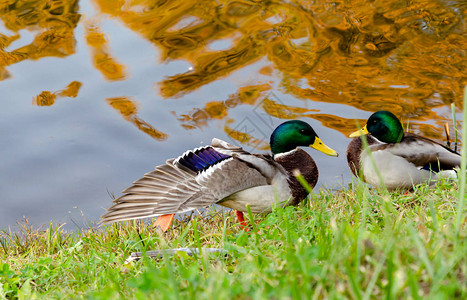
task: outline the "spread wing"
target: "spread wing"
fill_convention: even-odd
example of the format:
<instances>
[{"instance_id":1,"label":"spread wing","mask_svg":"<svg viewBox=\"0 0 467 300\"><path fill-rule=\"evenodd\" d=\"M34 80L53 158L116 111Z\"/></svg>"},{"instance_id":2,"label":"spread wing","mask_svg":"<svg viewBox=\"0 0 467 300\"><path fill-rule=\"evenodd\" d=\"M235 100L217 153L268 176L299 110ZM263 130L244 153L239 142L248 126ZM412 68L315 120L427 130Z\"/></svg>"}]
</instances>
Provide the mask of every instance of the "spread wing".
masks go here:
<instances>
[{"instance_id":1,"label":"spread wing","mask_svg":"<svg viewBox=\"0 0 467 300\"><path fill-rule=\"evenodd\" d=\"M285 170L270 157L263 155L252 155L239 147L233 146L221 140L213 139L211 146L207 146L188 151L176 159L170 159L163 165L156 167L154 171L148 173L134 182L132 186L123 191L123 195L114 200L114 205L109 208L107 213L101 219L101 223L107 223L132 219L152 217L165 214L181 213L215 203L236 192L253 187L270 184L275 176L282 174L286 174Z\"/></svg>"}]
</instances>

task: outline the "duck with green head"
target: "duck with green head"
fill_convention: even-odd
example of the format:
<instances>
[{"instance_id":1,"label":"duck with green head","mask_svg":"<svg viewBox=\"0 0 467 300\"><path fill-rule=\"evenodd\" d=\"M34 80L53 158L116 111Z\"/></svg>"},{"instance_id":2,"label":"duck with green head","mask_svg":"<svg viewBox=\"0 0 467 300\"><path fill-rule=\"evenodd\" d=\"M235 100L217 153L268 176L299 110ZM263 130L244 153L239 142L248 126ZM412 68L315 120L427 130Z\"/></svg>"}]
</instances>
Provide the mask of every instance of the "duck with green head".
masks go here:
<instances>
[{"instance_id":1,"label":"duck with green head","mask_svg":"<svg viewBox=\"0 0 467 300\"><path fill-rule=\"evenodd\" d=\"M442 177L456 177L454 169L460 166L460 155L439 143L416 134L405 132L399 119L389 111L378 111L370 116L365 126L361 129L351 134L350 137L356 137L365 135L373 158L374 164L367 152L363 150L363 144L360 138L351 140L347 150L347 158L349 166L354 175L362 177L364 181L376 187L384 186L390 191L398 188L411 189L414 185L422 183L433 184Z\"/></svg>"},{"instance_id":2,"label":"duck with green head","mask_svg":"<svg viewBox=\"0 0 467 300\"><path fill-rule=\"evenodd\" d=\"M156 224L167 231L175 213L181 213L213 204L218 204L245 213L248 205L253 213L270 212L274 205L296 205L306 197L308 193L301 185L291 172L298 169L313 188L318 178L318 169L312 157L298 146L311 147L331 156L337 156L337 152L325 145L317 135L310 125L303 121L293 120L281 124L272 133L270 141L272 155L252 154L215 137L210 145L187 151L178 158L167 160L166 164L158 166L151 172L134 182L132 186L123 191L123 195L114 200L114 204L101 219L103 223L160 216ZM242 220L242 214L238 212L239 220Z\"/></svg>"}]
</instances>

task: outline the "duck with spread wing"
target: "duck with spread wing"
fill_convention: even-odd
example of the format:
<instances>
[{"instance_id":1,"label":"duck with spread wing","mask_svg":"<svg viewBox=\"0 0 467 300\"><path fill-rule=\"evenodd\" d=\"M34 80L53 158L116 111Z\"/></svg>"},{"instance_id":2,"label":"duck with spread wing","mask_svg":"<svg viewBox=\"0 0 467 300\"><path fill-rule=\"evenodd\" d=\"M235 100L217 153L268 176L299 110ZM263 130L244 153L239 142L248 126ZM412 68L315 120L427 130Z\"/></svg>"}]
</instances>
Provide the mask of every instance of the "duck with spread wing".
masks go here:
<instances>
[{"instance_id":1,"label":"duck with spread wing","mask_svg":"<svg viewBox=\"0 0 467 300\"><path fill-rule=\"evenodd\" d=\"M132 186L123 191L123 195L114 200L114 204L101 219L101 223L108 223L141 218L160 217L155 221L164 231L168 229L175 213L181 213L215 204L236 210L240 221L242 221L248 205L253 213L271 212L273 205L296 205L309 194L292 173L297 169L313 188L318 178L318 169L312 157L299 146L311 147L331 156L338 156L337 152L325 145L317 135L311 126L304 121L294 120L280 124L271 135L270 144L272 155L252 154L239 147L231 145L215 137L210 145L187 151L178 158L167 160L166 164L161 165L134 182Z\"/></svg>"}]
</instances>

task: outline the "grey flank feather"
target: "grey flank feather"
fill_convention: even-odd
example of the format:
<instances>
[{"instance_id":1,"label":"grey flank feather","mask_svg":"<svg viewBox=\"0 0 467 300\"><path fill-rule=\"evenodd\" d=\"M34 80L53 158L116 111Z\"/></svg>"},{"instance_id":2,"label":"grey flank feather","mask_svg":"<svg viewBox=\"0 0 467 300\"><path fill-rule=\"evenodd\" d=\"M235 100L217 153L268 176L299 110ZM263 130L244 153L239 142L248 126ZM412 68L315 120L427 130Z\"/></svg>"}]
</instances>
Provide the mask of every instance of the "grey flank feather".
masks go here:
<instances>
[{"instance_id":1,"label":"grey flank feather","mask_svg":"<svg viewBox=\"0 0 467 300\"><path fill-rule=\"evenodd\" d=\"M439 162L445 168L451 169L460 166L461 156L457 153L447 148L440 144L426 138L410 133L405 133L404 140L400 143L391 148L391 152L395 155L403 157L416 166L424 166L428 164L436 164Z\"/></svg>"}]
</instances>

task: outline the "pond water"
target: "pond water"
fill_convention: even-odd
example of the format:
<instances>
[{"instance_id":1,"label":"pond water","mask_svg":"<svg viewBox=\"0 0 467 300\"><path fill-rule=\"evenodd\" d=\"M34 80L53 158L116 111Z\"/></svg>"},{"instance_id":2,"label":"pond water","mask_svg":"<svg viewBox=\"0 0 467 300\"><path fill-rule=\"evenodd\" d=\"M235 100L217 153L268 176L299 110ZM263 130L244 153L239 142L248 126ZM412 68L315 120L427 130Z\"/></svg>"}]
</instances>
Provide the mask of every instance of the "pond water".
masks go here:
<instances>
[{"instance_id":1,"label":"pond water","mask_svg":"<svg viewBox=\"0 0 467 300\"><path fill-rule=\"evenodd\" d=\"M96 222L111 203L111 198L155 166L190 149L209 143L214 136L253 151L266 152L270 133L278 124L288 119L301 119L310 123L324 142L342 154L337 159L309 149L320 169L319 187L341 188L352 180L344 157L349 133L357 129L355 119L362 122L374 111L384 109L395 112L413 132L444 141L444 123L448 122L452 129L451 104L461 108L463 86L467 83L466 2L441 0L401 1L397 0L301 1L199 1L177 0L166 1L46 0L9 0L0 2L0 153L2 160L0 167L0 228L11 226L26 216L31 224Z\"/></svg>"}]
</instances>

